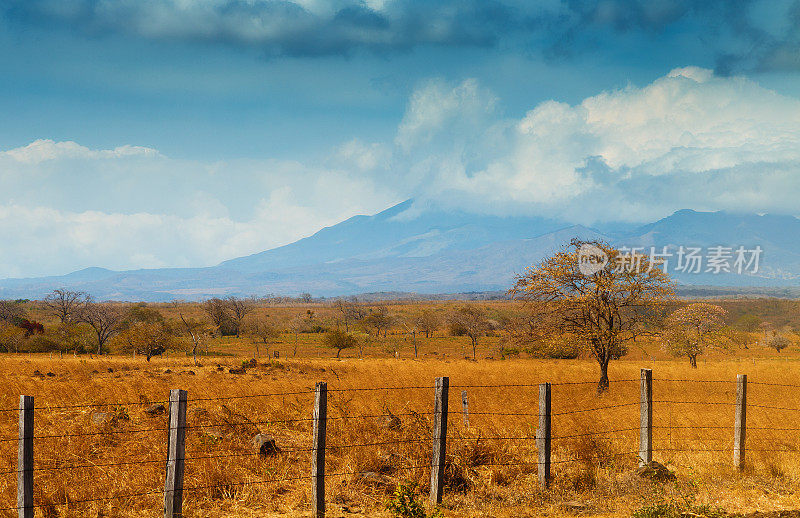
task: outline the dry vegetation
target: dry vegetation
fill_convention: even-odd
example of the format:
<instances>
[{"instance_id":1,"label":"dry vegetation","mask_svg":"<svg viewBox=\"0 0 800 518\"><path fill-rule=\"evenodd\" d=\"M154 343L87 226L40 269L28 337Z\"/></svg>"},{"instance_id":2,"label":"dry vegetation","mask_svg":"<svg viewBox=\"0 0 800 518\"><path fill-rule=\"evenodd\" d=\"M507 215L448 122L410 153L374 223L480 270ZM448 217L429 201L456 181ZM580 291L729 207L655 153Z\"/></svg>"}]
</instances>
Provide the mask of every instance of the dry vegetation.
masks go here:
<instances>
[{"instance_id":1,"label":"dry vegetation","mask_svg":"<svg viewBox=\"0 0 800 518\"><path fill-rule=\"evenodd\" d=\"M371 338L364 350L344 350L340 361L323 344L324 333L292 332L288 322L313 310L315 320L334 327L338 309L328 304L261 304L252 315L288 324L267 344L261 342L259 363L241 375L228 372L255 354L255 336L206 338L198 367L192 361L185 336L183 345L150 362L114 350L112 355L5 354L0 357L0 409L15 409L20 393L36 396L36 436L63 435L36 440L36 501L53 506L39 509L36 516L155 516L161 505L167 418L144 412L153 403L165 400L171 387L189 390L186 487L186 516L305 516L309 512L311 423L314 383L325 380L330 385L327 472L332 473L326 492L330 516L387 516L384 505L394 485L409 479L427 487L429 462L434 377L451 377L448 485L443 503L444 516L558 516L579 513L603 516L624 516L660 501L693 501L742 512L800 507L795 492L800 484L800 441L796 411L761 408L757 405L800 408L800 388L754 384L758 382L798 384L800 351L793 345L779 354L758 343L764 331L749 317L748 347L711 351L698 358L699 369L691 369L686 359L673 360L657 340L634 343L627 356L610 364L611 389L601 396L596 395L597 364L593 359L539 360L521 356L500 360L504 329L490 329L479 339L477 362L464 359L473 355L470 336L451 336L445 324L427 338L418 332L419 359L415 359L403 316L431 309L443 314L462 305L453 303L387 305L394 323ZM676 483L654 483L635 478L638 416L638 376L642 366L654 369L655 459L668 465L678 476ZM536 386L479 388L473 386L542 383L587 382L553 387L554 437L627 429L610 433L553 440L554 481L551 490L540 491L536 478L535 417L536 409L538 393ZM750 375L748 447L748 467L741 475L732 468L734 381L738 372ZM781 327L794 325L796 304L785 301L725 302L730 324L752 315ZM0 412L0 473L16 470L16 412ZM259 431L273 435L282 451L275 457L253 456L250 441ZM204 319L200 305L150 305L174 323L180 311L187 318ZM520 310L516 303L480 303L489 319L502 322ZM0 508L15 505L15 473L0 474ZM461 387L469 386L470 428L465 427L460 414ZM28 314L49 328L55 324L36 303L25 303ZM343 390L384 386L423 387L404 390ZM671 382L663 379L723 380L727 383ZM562 412L611 406L606 410L558 415ZM267 359L264 347L281 352L279 360ZM301 394L266 397L241 397L296 392ZM661 403L657 401L692 401L705 403Z\"/></svg>"},{"instance_id":2,"label":"dry vegetation","mask_svg":"<svg viewBox=\"0 0 800 518\"><path fill-rule=\"evenodd\" d=\"M596 515L623 516L660 498L691 498L737 511L800 507L794 494L800 477L798 433L755 429L795 427L797 412L751 408L749 447L775 451L752 452L744 475L732 470L731 449L735 373L749 373L751 381L796 383L798 371L795 360L734 360L703 362L697 371L677 361L640 362L623 360L611 365L611 390L599 398L594 391L597 365L585 360L425 361L386 359L350 360L280 360L249 369L245 375L229 374L228 369L241 363L236 359L210 360L198 368L185 359L156 359L149 363L120 358L51 360L42 356L6 356L2 360L3 385L0 408L15 408L19 394L34 394L37 404L37 435L86 434L36 440L37 467L83 466L79 468L36 472L37 501L56 503L154 491L154 495L52 507L62 516L152 516L160 504L159 489L162 484L165 431L136 432L166 427L164 416L149 417L143 410L152 402L165 399L169 388L186 388L190 396L186 486L204 488L190 491L184 500L188 516L261 516L273 514L302 515L308 512L309 481L305 479L246 484L276 478L304 477L309 473L310 421L280 422L311 417L313 383L327 380L330 390L382 386L425 386L411 390L331 392L328 415L352 419L333 419L329 425L328 472L371 471L367 479L354 475L333 476L328 483L329 513L333 516L381 515L390 486L408 479L426 483L427 469L397 469L428 464L433 377L449 374L453 386L450 397L449 485L444 502L445 516L529 516L569 514L568 507L579 501ZM618 380L636 380L641 366L654 368L654 378L731 380L725 384L654 382L654 400L720 402L726 405L655 404L655 458L678 472L677 484L643 482L630 475L636 465L636 454L609 455L637 450L636 430L554 441L554 483L551 491L539 491L536 480L535 448L533 440L496 440L489 437L534 437L536 417L485 415L481 413L529 414L536 411L537 388L470 388L470 429L464 427L460 414L460 385L589 381L587 385L558 385L553 388L553 413L637 402L638 383ZM639 408L635 405L554 417L553 432L555 437L636 427ZM752 385L749 404L796 406L800 389ZM275 457L250 456L250 439L259 431L273 434L283 451ZM0 494L5 505L14 504L15 476L7 473L0 478ZM15 441L1 442L2 471L14 470ZM16 414L4 412L0 432L3 438L16 436ZM211 400L202 399L300 391L302 395ZM53 408L76 404L123 402L110 407ZM401 444L345 448L341 446L396 440ZM391 412L400 420L355 417L361 415L382 415ZM143 461L149 464L103 465ZM55 376L32 376L35 370Z\"/></svg>"}]
</instances>

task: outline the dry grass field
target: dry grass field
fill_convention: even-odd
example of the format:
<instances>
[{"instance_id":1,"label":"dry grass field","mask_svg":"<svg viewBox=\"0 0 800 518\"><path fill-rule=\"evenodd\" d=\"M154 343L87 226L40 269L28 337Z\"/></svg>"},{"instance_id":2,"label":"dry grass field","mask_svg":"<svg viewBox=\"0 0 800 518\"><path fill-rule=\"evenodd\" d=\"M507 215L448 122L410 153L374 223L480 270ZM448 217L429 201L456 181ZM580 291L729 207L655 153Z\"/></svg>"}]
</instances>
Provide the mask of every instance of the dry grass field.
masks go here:
<instances>
[{"instance_id":1,"label":"dry grass field","mask_svg":"<svg viewBox=\"0 0 800 518\"><path fill-rule=\"evenodd\" d=\"M150 361L121 357L51 359L46 355L4 355L0 360L0 410L16 409L20 393L36 397L36 484L37 516L156 516L161 506L167 418L145 414L147 406L167 399L169 388L183 388L189 392L185 516L307 516L309 511L312 392L316 381L328 381L329 399L327 502L329 516L389 516L384 507L393 485L410 479L425 489L429 462L434 377L450 376L450 424L448 446L448 483L442 508L445 517L570 515L623 516L658 502L691 500L739 512L800 508L796 491L800 482L800 412L761 407L800 408L800 388L756 383L800 384L798 351L785 351L779 358L751 349L749 354L711 357L692 370L685 361L656 359L645 349L611 365L611 390L599 398L595 391L597 365L588 360L498 360L309 358L264 360L245 374L229 374L229 368L241 365L242 357L203 357L199 368L183 355ZM652 483L631 475L637 464L639 369L654 369L654 457L677 473L677 483ZM537 487L535 437L538 387L477 387L487 385L534 384L550 381L553 385L553 486L545 492ZM747 470L738 474L732 466L734 380L738 372L750 375L748 447ZM0 412L0 507L15 506L15 473L17 412ZM253 456L249 441L259 431L273 435L282 451L275 457ZM461 416L461 390L468 390L471 426L466 429ZM381 387L420 387L400 390L360 390ZM380 417L391 413L399 419L399 424ZM704 383L694 380L722 380L726 383ZM0 516L15 516L15 512L2 510Z\"/></svg>"}]
</instances>

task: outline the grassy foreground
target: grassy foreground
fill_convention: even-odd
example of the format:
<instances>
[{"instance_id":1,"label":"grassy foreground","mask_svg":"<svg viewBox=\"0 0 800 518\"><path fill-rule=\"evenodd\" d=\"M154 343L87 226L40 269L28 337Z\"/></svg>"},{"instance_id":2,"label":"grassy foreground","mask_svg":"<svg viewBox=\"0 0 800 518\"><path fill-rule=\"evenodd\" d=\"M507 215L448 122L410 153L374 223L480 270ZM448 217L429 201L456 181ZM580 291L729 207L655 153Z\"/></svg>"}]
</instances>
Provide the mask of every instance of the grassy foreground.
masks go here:
<instances>
[{"instance_id":1,"label":"grassy foreground","mask_svg":"<svg viewBox=\"0 0 800 518\"><path fill-rule=\"evenodd\" d=\"M629 516L635 510L662 502L689 500L738 512L800 508L800 498L794 495L800 481L799 412L761 407L800 408L800 388L754 384L758 382L800 384L800 364L790 359L719 359L691 370L685 362L622 360L612 363L610 392L600 397L595 394L596 364L587 360L519 360L491 361L383 359L294 359L266 360L242 375L227 372L242 363L240 358L204 358L200 368L187 359L86 358L7 355L0 357L0 409L15 409L20 393L36 396L36 436L68 435L36 439L36 474L36 501L54 506L37 510L37 516L155 516L160 508L165 455L166 417L147 415L145 408L166 398L171 387L189 391L186 482L185 509L186 516L306 516L309 510L310 480L301 478L309 474L313 386L318 380L329 383L328 473L372 472L332 476L327 483L328 516L383 516L388 493L396 483L413 479L425 489L429 470L415 467L429 464L434 377L450 376L449 482L443 505L444 516L562 516L579 512L602 516ZM639 368L654 368L654 400L674 403L655 403L654 458L677 472L677 483L652 483L631 475L636 466ZM538 393L536 386L479 388L474 385L536 384L588 382L553 386L553 435L553 453L553 488L543 492L537 486L535 436L537 421L536 414ZM732 469L734 379L737 373L749 374L748 447L748 467L742 475ZM0 472L16 470L17 414L0 412ZM272 434L283 452L267 459L251 454L250 440L258 431ZM15 506L16 474L0 474L0 507ZM461 415L461 390L468 390L471 427L466 428ZM334 390L388 386L422 387L405 390L356 391ZM302 394L266 397L211 398L297 392ZM663 380L726 380L730 383L673 382ZM123 498L59 505L65 502L119 496ZM68 407L84 404L116 403L108 407ZM561 414L599 407L612 407L603 410ZM391 413L400 420L371 417ZM152 490L155 494L124 498ZM0 516L14 516L13 511L0 511Z\"/></svg>"}]
</instances>

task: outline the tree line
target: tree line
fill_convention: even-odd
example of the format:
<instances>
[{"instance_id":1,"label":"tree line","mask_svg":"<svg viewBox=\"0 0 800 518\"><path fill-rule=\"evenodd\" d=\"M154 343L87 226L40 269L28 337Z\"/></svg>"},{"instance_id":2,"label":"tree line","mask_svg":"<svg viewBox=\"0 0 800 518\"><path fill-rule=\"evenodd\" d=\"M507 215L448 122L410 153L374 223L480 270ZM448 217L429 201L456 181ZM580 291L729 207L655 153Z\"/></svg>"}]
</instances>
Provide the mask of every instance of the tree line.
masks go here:
<instances>
[{"instance_id":1,"label":"tree line","mask_svg":"<svg viewBox=\"0 0 800 518\"><path fill-rule=\"evenodd\" d=\"M508 293L521 303L508 310L481 303L412 305L399 310L385 304L367 304L353 297L330 300L320 305L307 293L301 296L304 305L288 317L275 315L268 309L284 300L247 297L213 297L199 304L200 312L187 303L174 302L170 310L177 318L168 319L155 306L96 301L86 293L57 288L39 303L52 322L46 326L28 316L23 301L0 301L0 349L7 352L32 351L70 351L102 354L111 350L140 354L147 359L171 349L190 351L194 358L216 338L226 336L250 339L257 355L277 342L293 342L296 356L300 333L322 333L321 344L336 351L337 358L345 349L358 349L361 356L366 348L378 347L397 356L400 347L410 347L418 358L421 340L430 340L436 332L468 338L474 360L483 336L499 336L497 353L503 358L520 355L564 359L587 355L595 359L600 369L598 392L609 388L608 367L611 361L623 357L631 347L647 338L675 356L687 358L692 367L697 367L697 358L709 349L747 348L752 335L763 335L760 342L780 352L792 343L790 329L776 327L752 315L739 315L732 326L726 308L709 302L687 303L675 300L672 281L659 267L646 267L646 261L632 261L633 268L615 268L621 252L603 243L576 240L519 276ZM579 250L589 243L610 257L607 266L586 275L578 269Z\"/></svg>"}]
</instances>

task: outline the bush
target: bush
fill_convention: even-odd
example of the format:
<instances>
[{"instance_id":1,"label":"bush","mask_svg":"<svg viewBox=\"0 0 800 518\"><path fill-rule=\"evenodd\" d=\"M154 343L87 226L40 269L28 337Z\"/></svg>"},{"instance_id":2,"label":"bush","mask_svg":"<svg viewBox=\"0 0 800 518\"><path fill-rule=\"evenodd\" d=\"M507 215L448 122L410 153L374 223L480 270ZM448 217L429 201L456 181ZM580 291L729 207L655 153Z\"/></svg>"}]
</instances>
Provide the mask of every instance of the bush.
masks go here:
<instances>
[{"instance_id":1,"label":"bush","mask_svg":"<svg viewBox=\"0 0 800 518\"><path fill-rule=\"evenodd\" d=\"M27 351L36 353L45 352L58 351L62 349L61 344L49 336L43 335L34 335L26 341L25 347Z\"/></svg>"},{"instance_id":2,"label":"bush","mask_svg":"<svg viewBox=\"0 0 800 518\"><path fill-rule=\"evenodd\" d=\"M464 326L457 322L449 322L449 334L454 337L459 337L467 335L467 331Z\"/></svg>"},{"instance_id":3,"label":"bush","mask_svg":"<svg viewBox=\"0 0 800 518\"><path fill-rule=\"evenodd\" d=\"M390 512L391 516L398 518L440 518L442 515L440 511L436 510L428 516L422 503L418 501L416 491L419 484L412 482L406 482L398 485L392 496L386 505L386 509Z\"/></svg>"},{"instance_id":4,"label":"bush","mask_svg":"<svg viewBox=\"0 0 800 518\"><path fill-rule=\"evenodd\" d=\"M689 516L695 517L714 518L725 518L742 515L730 515L720 508L707 505L698 505L686 502L659 502L635 510L632 515L632 518L681 518Z\"/></svg>"},{"instance_id":5,"label":"bush","mask_svg":"<svg viewBox=\"0 0 800 518\"><path fill-rule=\"evenodd\" d=\"M550 340L544 340L533 343L529 345L524 349L526 353L535 358L548 359L575 359L580 355L581 349L575 342L567 339L552 339Z\"/></svg>"},{"instance_id":6,"label":"bush","mask_svg":"<svg viewBox=\"0 0 800 518\"><path fill-rule=\"evenodd\" d=\"M506 346L501 346L498 351L502 359L505 359L509 357L518 357L520 354L520 349L516 347Z\"/></svg>"}]
</instances>

